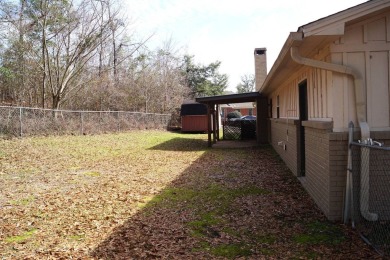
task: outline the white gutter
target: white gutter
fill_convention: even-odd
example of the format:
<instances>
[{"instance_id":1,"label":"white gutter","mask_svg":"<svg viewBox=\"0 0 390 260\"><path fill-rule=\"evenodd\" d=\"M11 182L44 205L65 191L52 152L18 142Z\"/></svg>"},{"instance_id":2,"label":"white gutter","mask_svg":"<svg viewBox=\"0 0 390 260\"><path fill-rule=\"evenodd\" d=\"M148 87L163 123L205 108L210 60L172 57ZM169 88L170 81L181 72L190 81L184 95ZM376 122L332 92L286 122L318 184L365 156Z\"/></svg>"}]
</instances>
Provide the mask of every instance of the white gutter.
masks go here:
<instances>
[{"instance_id":1,"label":"white gutter","mask_svg":"<svg viewBox=\"0 0 390 260\"><path fill-rule=\"evenodd\" d=\"M307 58L300 56L297 46L291 46L290 51L291 57L296 63L307 66L321 69L340 73L352 76L354 80L355 96L355 101L358 121L361 131L361 140L365 141L370 139L370 131L366 116L366 105L365 94L362 76L358 71L350 67ZM361 187L360 196L360 210L363 217L369 221L378 221L378 214L369 212L369 163L363 163L363 158L369 158L369 148L363 147L361 154L361 179L360 183Z\"/></svg>"}]
</instances>

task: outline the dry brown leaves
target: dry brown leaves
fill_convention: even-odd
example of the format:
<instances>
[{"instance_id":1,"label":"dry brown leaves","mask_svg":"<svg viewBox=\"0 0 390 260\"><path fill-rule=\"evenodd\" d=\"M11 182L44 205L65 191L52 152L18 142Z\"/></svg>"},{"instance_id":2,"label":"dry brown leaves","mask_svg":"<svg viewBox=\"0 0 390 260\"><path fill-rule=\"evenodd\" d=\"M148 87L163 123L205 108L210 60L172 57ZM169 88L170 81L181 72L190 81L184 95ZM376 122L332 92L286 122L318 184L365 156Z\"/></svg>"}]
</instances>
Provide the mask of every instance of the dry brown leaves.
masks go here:
<instances>
[{"instance_id":1,"label":"dry brown leaves","mask_svg":"<svg viewBox=\"0 0 390 260\"><path fill-rule=\"evenodd\" d=\"M288 258L303 259L314 258L353 259L378 257L348 227L328 223L297 181L269 148L233 149L207 149L205 135L184 135L153 131L142 131L111 135L50 137L7 140L1 140L0 163L0 256L4 259L24 258L29 259L129 259L134 258L199 259L222 258L278 259ZM315 237L310 231L334 233L334 242ZM298 238L306 238L308 233L318 239L302 242Z\"/></svg>"}]
</instances>

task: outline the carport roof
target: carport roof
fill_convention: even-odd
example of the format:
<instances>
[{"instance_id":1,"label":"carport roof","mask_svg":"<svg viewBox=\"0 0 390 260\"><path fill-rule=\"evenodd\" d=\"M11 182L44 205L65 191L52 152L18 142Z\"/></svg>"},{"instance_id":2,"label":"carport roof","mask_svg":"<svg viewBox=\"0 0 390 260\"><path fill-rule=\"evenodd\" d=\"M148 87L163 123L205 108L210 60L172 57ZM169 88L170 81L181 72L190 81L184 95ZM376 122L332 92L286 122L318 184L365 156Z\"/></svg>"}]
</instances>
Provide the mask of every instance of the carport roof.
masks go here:
<instances>
[{"instance_id":1,"label":"carport roof","mask_svg":"<svg viewBox=\"0 0 390 260\"><path fill-rule=\"evenodd\" d=\"M263 96L258 92L250 92L248 93L234 94L226 95L214 96L206 97L196 98L196 102L202 103L205 104L220 104L239 103L250 102L254 102L259 98Z\"/></svg>"}]
</instances>

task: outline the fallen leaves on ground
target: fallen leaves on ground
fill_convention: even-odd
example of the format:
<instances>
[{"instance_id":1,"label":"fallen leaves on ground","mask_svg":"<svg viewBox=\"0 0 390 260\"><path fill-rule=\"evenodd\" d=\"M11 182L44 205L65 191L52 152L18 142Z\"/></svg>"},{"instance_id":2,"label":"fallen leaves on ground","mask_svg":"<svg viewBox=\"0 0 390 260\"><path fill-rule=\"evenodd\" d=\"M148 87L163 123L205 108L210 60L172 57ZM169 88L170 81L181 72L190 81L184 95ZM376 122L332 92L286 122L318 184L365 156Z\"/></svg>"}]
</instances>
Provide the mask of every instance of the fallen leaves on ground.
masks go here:
<instances>
[{"instance_id":1,"label":"fallen leaves on ground","mask_svg":"<svg viewBox=\"0 0 390 260\"><path fill-rule=\"evenodd\" d=\"M216 258L279 259L298 259L329 258L356 259L377 258L376 253L369 249L349 227L328 222L307 194L270 147L231 149L208 149L205 135L185 135L159 131L139 131L128 133L90 136L37 137L23 139L1 140L0 165L0 256L4 259L26 258L35 259L81 258L86 259L127 259L131 258L204 259Z\"/></svg>"}]
</instances>

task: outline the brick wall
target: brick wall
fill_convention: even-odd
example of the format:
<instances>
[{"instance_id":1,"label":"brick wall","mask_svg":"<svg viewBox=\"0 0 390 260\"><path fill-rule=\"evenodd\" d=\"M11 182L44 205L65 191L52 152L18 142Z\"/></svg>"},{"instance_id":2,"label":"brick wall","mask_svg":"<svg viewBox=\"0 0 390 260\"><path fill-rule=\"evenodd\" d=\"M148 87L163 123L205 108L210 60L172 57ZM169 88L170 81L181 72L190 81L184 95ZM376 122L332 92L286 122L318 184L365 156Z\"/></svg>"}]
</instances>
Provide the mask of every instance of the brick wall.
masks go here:
<instances>
[{"instance_id":1,"label":"brick wall","mask_svg":"<svg viewBox=\"0 0 390 260\"><path fill-rule=\"evenodd\" d=\"M329 153L328 174L329 177L328 182L329 191L328 189L329 203L326 211L322 207L323 202L317 199L314 199L330 220L341 220L343 215L343 209L345 194L347 168L348 150L348 133L324 133L324 136L327 136L328 140ZM389 175L384 176L382 168L380 171L376 171L377 167L374 160L377 160L380 156L389 157L390 153L380 153L376 156L371 156L370 169L370 208L380 213L382 221L384 219L388 220L390 217L390 207L389 203L390 191L388 187L390 179ZM389 142L390 132L371 132L372 139L388 144ZM317 166L315 169L318 171L327 167L322 165L320 157L318 154ZM316 142L318 146L323 146L322 144L324 139L320 139ZM305 132L311 132L315 130L306 127ZM359 134L355 134L354 140L360 139ZM310 193L314 198L314 194Z\"/></svg>"},{"instance_id":2,"label":"brick wall","mask_svg":"<svg viewBox=\"0 0 390 260\"><path fill-rule=\"evenodd\" d=\"M341 221L343 216L346 180L348 152L348 133L344 132L338 133L332 131L332 122L318 122L308 121L303 123L305 134L305 154L306 160L304 177L300 177L301 183L319 207L330 220ZM296 132L298 121L283 119L270 119L270 142L275 149L294 175L298 176L297 169L298 158L297 155L297 143ZM390 191L388 184L390 177L382 172L376 171L377 166L370 164L371 169L370 178L370 207L376 208L378 213L381 213L382 218L389 219L390 209L389 203ZM390 132L372 132L371 135L374 139L389 145ZM358 140L360 135L356 134L353 140ZM385 155L380 155L390 158L390 151ZM277 144L282 141L282 145Z\"/></svg>"},{"instance_id":3,"label":"brick wall","mask_svg":"<svg viewBox=\"0 0 390 260\"><path fill-rule=\"evenodd\" d=\"M347 136L344 132L340 134L331 132L332 124L329 122L307 122L305 125L305 151L306 163L305 176L300 178L302 184L309 194L324 213L330 220L341 220L343 207L347 158ZM295 176L298 176L297 133L298 120L276 119L270 119L270 126L271 136L270 141L272 145ZM281 141L283 145L277 145ZM284 143L286 146L286 150L284 150Z\"/></svg>"},{"instance_id":4,"label":"brick wall","mask_svg":"<svg viewBox=\"0 0 390 260\"><path fill-rule=\"evenodd\" d=\"M295 176L297 176L297 149L296 126L297 120L277 119L270 119L270 142L273 147L283 160L291 171L292 171ZM281 145L278 144L281 142Z\"/></svg>"},{"instance_id":5,"label":"brick wall","mask_svg":"<svg viewBox=\"0 0 390 260\"><path fill-rule=\"evenodd\" d=\"M331 132L332 126L331 122L312 122L305 124L305 137L306 175L303 184L316 203L330 220L341 220L342 218L345 193L347 166L348 146L348 137L347 133L337 133Z\"/></svg>"},{"instance_id":6,"label":"brick wall","mask_svg":"<svg viewBox=\"0 0 390 260\"><path fill-rule=\"evenodd\" d=\"M330 207L329 193L330 191L330 181L329 170L330 166L329 161L329 146L328 131L307 127L305 127L305 145L306 167L305 176L302 183L305 188L323 212L328 216Z\"/></svg>"},{"instance_id":7,"label":"brick wall","mask_svg":"<svg viewBox=\"0 0 390 260\"><path fill-rule=\"evenodd\" d=\"M329 219L336 220L341 220L343 215L343 207L345 194L346 180L347 171L348 149L348 133L329 133L329 166L329 180L330 190L329 188L330 204L329 212L327 215Z\"/></svg>"},{"instance_id":8,"label":"brick wall","mask_svg":"<svg viewBox=\"0 0 390 260\"><path fill-rule=\"evenodd\" d=\"M305 127L306 141L306 178L304 185L317 204L323 211L329 220L341 220L343 215L347 169L348 149L348 133L336 133L314 128ZM379 176L371 162L370 177L370 207L380 209L383 218L388 219L389 214L388 203L383 203L383 199L390 197L390 191L387 186L384 187L383 183L385 179L389 181L388 177ZM372 132L371 134L374 139L387 143L383 136L384 132ZM359 140L358 134L353 140Z\"/></svg>"}]
</instances>

